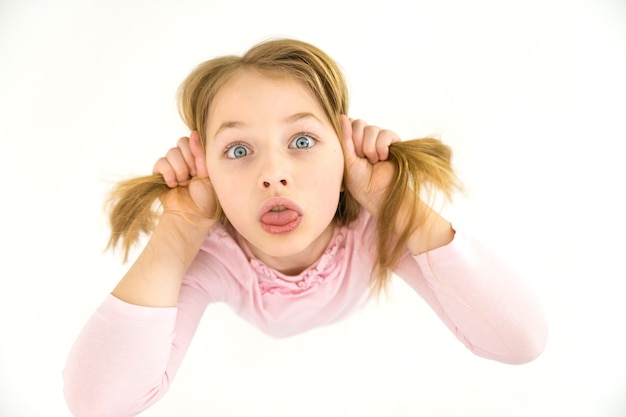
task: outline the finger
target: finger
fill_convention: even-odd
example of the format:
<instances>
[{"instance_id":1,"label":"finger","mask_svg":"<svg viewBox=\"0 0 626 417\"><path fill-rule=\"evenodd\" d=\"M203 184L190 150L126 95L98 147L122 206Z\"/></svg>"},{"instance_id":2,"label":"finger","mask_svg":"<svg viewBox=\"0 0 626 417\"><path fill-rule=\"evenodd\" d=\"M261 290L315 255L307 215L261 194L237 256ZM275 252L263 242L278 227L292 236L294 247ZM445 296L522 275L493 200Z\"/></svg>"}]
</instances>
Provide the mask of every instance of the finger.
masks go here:
<instances>
[{"instance_id":1,"label":"finger","mask_svg":"<svg viewBox=\"0 0 626 417\"><path fill-rule=\"evenodd\" d=\"M340 117L342 132L346 162L348 166L357 156L355 152L355 148L353 140L353 135L351 119L344 115L341 115Z\"/></svg>"},{"instance_id":2,"label":"finger","mask_svg":"<svg viewBox=\"0 0 626 417\"><path fill-rule=\"evenodd\" d=\"M388 159L389 153L389 148L392 143L399 142L400 138L392 131L384 129L379 132L377 141L376 142L376 151L379 160L383 161Z\"/></svg>"},{"instance_id":3,"label":"finger","mask_svg":"<svg viewBox=\"0 0 626 417\"><path fill-rule=\"evenodd\" d=\"M352 140L354 144L354 149L357 156L362 158L365 156L363 150L364 131L368 125L362 120L358 119L353 121L351 125L352 131Z\"/></svg>"},{"instance_id":4,"label":"finger","mask_svg":"<svg viewBox=\"0 0 626 417\"><path fill-rule=\"evenodd\" d=\"M163 178L165 182L170 188L174 188L178 186L178 183L175 172L165 157L163 157L158 159L153 168L153 174L160 174Z\"/></svg>"},{"instance_id":5,"label":"finger","mask_svg":"<svg viewBox=\"0 0 626 417\"><path fill-rule=\"evenodd\" d=\"M373 164L379 161L379 157L377 147L377 143L379 139L379 134L381 131L381 129L375 126L368 126L364 129L363 136L363 144L362 142L363 155L367 158L369 162Z\"/></svg>"},{"instance_id":6,"label":"finger","mask_svg":"<svg viewBox=\"0 0 626 417\"><path fill-rule=\"evenodd\" d=\"M193 165L195 169L196 175L201 178L208 178L208 170L206 160L206 154L200 140L200 136L198 131L193 131L190 136L189 144L190 146L190 151L192 155L194 160Z\"/></svg>"},{"instance_id":7,"label":"finger","mask_svg":"<svg viewBox=\"0 0 626 417\"><path fill-rule=\"evenodd\" d=\"M190 148L190 137L181 137L177 143L177 147L179 148L183 158L188 168L190 176L195 176L196 174L195 160Z\"/></svg>"},{"instance_id":8,"label":"finger","mask_svg":"<svg viewBox=\"0 0 626 417\"><path fill-rule=\"evenodd\" d=\"M175 174L176 179L179 185L182 185L188 181L191 177L189 167L183 156L181 149L178 147L174 147L167 152L165 157L168 162L173 170Z\"/></svg>"}]
</instances>

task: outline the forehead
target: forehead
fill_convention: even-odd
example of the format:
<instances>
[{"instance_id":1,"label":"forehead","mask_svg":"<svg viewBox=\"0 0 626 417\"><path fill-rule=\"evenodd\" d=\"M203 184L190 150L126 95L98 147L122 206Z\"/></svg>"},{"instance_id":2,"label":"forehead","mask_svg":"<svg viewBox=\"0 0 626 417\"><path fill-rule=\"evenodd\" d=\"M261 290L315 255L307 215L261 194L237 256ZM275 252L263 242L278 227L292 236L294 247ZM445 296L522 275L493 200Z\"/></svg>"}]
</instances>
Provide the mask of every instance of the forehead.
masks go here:
<instances>
[{"instance_id":1,"label":"forehead","mask_svg":"<svg viewBox=\"0 0 626 417\"><path fill-rule=\"evenodd\" d=\"M255 107L274 104L278 105L290 103L294 106L312 106L321 111L321 107L317 99L304 82L285 72L273 71L262 71L255 69L242 69L223 85L214 98L209 108L209 114L216 116L225 111L231 112L239 110L243 111L251 107Z\"/></svg>"}]
</instances>

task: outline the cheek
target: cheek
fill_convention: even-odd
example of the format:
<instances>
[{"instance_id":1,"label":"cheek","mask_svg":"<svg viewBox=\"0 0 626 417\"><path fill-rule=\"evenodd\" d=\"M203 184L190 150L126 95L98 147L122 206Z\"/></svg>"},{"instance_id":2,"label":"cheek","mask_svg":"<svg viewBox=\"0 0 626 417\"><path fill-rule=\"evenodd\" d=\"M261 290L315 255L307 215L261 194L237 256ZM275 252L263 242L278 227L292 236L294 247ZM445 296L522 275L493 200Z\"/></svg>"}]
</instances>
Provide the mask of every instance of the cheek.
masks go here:
<instances>
[{"instance_id":1,"label":"cheek","mask_svg":"<svg viewBox=\"0 0 626 417\"><path fill-rule=\"evenodd\" d=\"M339 183L340 187L343 183L343 180L345 172L345 163L343 153L339 147L333 155L332 163L328 167L326 172L328 177L329 177L329 181L333 181Z\"/></svg>"},{"instance_id":2,"label":"cheek","mask_svg":"<svg viewBox=\"0 0 626 417\"><path fill-rule=\"evenodd\" d=\"M216 191L220 188L227 187L229 182L232 181L232 174L229 170L228 164L226 164L219 158L214 155L211 159L207 159L207 171L209 179L213 185Z\"/></svg>"},{"instance_id":3,"label":"cheek","mask_svg":"<svg viewBox=\"0 0 626 417\"><path fill-rule=\"evenodd\" d=\"M330 200L334 199L339 192L342 191L344 172L343 156L340 151L338 155L333 155L333 157L328 159L328 162L316 168L314 175L316 184L325 194L325 199Z\"/></svg>"},{"instance_id":4,"label":"cheek","mask_svg":"<svg viewBox=\"0 0 626 417\"><path fill-rule=\"evenodd\" d=\"M232 176L224 173L222 168L221 170L218 164L210 162L208 164L208 176L210 180L219 204L222 208L226 210L235 203L232 201L239 193L236 192L237 186L234 182Z\"/></svg>"}]
</instances>

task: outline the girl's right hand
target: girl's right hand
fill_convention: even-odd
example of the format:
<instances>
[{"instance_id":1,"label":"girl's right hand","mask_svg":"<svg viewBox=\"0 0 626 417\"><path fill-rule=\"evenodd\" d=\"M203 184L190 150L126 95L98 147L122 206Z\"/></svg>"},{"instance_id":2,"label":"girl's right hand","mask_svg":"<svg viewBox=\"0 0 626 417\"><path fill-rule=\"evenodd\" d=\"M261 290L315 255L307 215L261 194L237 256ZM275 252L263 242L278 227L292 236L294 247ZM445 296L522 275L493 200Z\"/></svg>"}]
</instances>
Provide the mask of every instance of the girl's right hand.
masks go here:
<instances>
[{"instance_id":1,"label":"girl's right hand","mask_svg":"<svg viewBox=\"0 0 626 417\"><path fill-rule=\"evenodd\" d=\"M153 168L153 174L161 175L166 183L172 189L164 196L163 203L165 211L174 211L186 214L195 214L203 217L212 218L215 214L217 206L215 194L208 177L205 153L200 143L200 139L198 131L192 131L189 137L181 137L178 141L176 147L170 149L165 156L158 159Z\"/></svg>"}]
</instances>

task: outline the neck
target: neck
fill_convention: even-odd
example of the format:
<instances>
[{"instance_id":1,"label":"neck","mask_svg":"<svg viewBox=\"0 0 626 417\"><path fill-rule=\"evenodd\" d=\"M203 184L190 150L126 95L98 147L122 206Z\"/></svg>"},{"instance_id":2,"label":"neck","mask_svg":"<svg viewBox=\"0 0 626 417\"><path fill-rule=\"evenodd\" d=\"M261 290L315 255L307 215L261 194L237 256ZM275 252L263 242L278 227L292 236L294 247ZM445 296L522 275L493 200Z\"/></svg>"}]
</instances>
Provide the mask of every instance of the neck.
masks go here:
<instances>
[{"instance_id":1,"label":"neck","mask_svg":"<svg viewBox=\"0 0 626 417\"><path fill-rule=\"evenodd\" d=\"M253 255L268 266L286 275L294 276L298 275L312 265L319 259L326 249L333 235L334 229L334 222L327 227L321 235L317 238L307 247L303 251L287 256L278 257L269 255L261 251L246 241L246 244Z\"/></svg>"}]
</instances>

